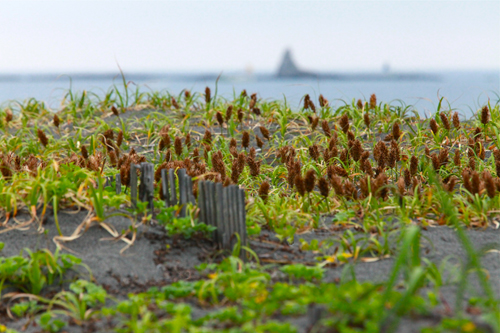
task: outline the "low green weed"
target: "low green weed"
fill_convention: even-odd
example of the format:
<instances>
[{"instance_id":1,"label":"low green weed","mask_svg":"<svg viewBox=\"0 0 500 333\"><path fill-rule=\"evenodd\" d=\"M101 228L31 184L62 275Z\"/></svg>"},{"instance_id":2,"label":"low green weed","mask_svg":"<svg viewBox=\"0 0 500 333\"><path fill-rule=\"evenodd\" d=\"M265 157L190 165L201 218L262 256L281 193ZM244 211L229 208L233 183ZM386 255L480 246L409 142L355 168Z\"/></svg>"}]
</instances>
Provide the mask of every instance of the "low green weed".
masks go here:
<instances>
[{"instance_id":1,"label":"low green weed","mask_svg":"<svg viewBox=\"0 0 500 333\"><path fill-rule=\"evenodd\" d=\"M69 254L60 254L58 249L53 253L46 249L33 252L28 249L24 249L27 256L23 256L23 251L19 256L7 257L0 257L0 292L7 287L12 287L27 293L38 295L45 286L53 284L57 278L61 284L63 275L69 270L77 266L86 267L79 258Z\"/></svg>"}]
</instances>

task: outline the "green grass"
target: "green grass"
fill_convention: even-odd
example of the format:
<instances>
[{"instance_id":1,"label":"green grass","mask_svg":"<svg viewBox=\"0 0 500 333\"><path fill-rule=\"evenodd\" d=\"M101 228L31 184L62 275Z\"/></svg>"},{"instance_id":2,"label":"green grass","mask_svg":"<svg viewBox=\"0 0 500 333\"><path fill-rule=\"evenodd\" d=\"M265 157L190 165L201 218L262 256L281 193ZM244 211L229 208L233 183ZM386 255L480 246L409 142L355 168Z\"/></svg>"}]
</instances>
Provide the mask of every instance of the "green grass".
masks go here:
<instances>
[{"instance_id":1,"label":"green grass","mask_svg":"<svg viewBox=\"0 0 500 333\"><path fill-rule=\"evenodd\" d=\"M235 92L230 99L217 95L217 82L208 100L205 93L183 91L176 95L166 91L144 91L128 82L122 72L122 80L102 95L90 92L67 91L58 110L49 110L45 103L33 99L12 103L1 110L0 187L1 231L20 228L13 220L23 210L33 217L23 227L33 223L40 229L47 209L53 209L59 236L64 238L60 226L65 221L57 218L59 211L78 208L92 211L91 220L106 226L106 219L117 214L125 215L131 203L127 194L116 195L113 188L103 188L102 177L127 172L128 165L142 161L152 162L158 175L162 168L186 168L196 184L201 179L237 184L247 191L247 232L255 240L264 230L274 233L281 242L300 242L303 251L314 251L316 262L281 264L251 256L246 263L231 254L221 262L200 267L202 278L195 282L179 282L143 293L129 295L126 300L118 301L90 281L80 280L51 298L20 296L8 305L17 316L36 316L40 326L47 331L59 331L71 321L81 326L87 321L115 320L117 332L237 332L294 332L295 328L286 319L306 314L310 306L320 306L327 315L317 322L312 332L390 331L396 328L400 318L426 315L442 304L438 295L444 284L445 266L421 258L421 227L444 225L454 228L469 260L459 267L458 292L453 314L425 332L474 331L477 322L463 311L465 301L481 308L481 319L500 331L499 295L495 295L480 262L480 256L466 236L464 229L498 227L496 220L500 212L500 194L499 104L489 104L478 110L472 118L457 124L451 120L455 110L441 101L430 119L422 119L415 108L400 102L342 102L340 107L326 105L292 110L285 100L264 100ZM0 259L0 278L3 286L14 287L26 294L38 295L68 269L65 255L44 251ZM177 218L178 207L165 208L159 197L160 182L156 182L156 220L140 207L132 213L143 221L162 224L169 236L190 238L209 234L214 230L197 220L197 207L188 207L188 218ZM355 263L381 260L394 257L394 265L386 282L358 282L352 272ZM478 275L484 295L478 299L466 300L463 292L471 271ZM300 234L319 229L335 233L329 241L303 241ZM323 281L324 271L331 267L344 267L343 279L337 283ZM194 307L208 309L207 314L195 320L191 314ZM175 137L183 139L180 155L174 150ZM221 154L222 171L213 158L219 150ZM264 181L270 184L269 193L259 193ZM225 119L221 127L215 118L219 111ZM48 142L39 137L35 129L43 130ZM261 125L270 132L269 139L263 137ZM58 114L61 124L57 128L52 120ZM242 138L244 130L249 133L249 145ZM320 189L319 178L326 179L326 187ZM438 125L435 134L431 129L431 119ZM251 105L260 110L260 115L249 109ZM229 105L233 109L231 117L226 117ZM189 145L184 141L188 133L192 137ZM131 232L135 232L135 220L131 219ZM264 143L259 149L256 135ZM124 142L116 142L120 132ZM348 130L342 130L347 118ZM305 177L309 169L313 179ZM360 159L362 151L369 156Z\"/></svg>"}]
</instances>

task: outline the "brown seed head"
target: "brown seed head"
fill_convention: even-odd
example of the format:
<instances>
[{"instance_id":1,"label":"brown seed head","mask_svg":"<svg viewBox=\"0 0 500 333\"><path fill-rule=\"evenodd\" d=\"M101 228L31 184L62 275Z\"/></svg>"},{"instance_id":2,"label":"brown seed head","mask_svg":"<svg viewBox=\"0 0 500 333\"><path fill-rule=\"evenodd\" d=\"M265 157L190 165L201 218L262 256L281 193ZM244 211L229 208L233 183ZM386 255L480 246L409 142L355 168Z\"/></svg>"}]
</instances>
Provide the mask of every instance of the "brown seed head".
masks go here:
<instances>
[{"instance_id":1,"label":"brown seed head","mask_svg":"<svg viewBox=\"0 0 500 333\"><path fill-rule=\"evenodd\" d=\"M230 122L229 121L231 118L233 110L233 106L231 105L230 104L226 110L225 118L226 122Z\"/></svg>"},{"instance_id":2,"label":"brown seed head","mask_svg":"<svg viewBox=\"0 0 500 333\"><path fill-rule=\"evenodd\" d=\"M312 192L314 190L316 179L316 173L313 169L309 169L306 173L305 178L305 188L308 193Z\"/></svg>"},{"instance_id":3,"label":"brown seed head","mask_svg":"<svg viewBox=\"0 0 500 333\"><path fill-rule=\"evenodd\" d=\"M226 177L226 168L224 163L223 160L222 151L218 151L212 154L212 165L215 172L219 173L223 182L225 181Z\"/></svg>"},{"instance_id":4,"label":"brown seed head","mask_svg":"<svg viewBox=\"0 0 500 333\"><path fill-rule=\"evenodd\" d=\"M197 163L199 162L199 150L196 146L196 149L195 147L192 153L192 157L194 162Z\"/></svg>"},{"instance_id":5,"label":"brown seed head","mask_svg":"<svg viewBox=\"0 0 500 333\"><path fill-rule=\"evenodd\" d=\"M337 138L336 136L332 136L330 140L329 141L329 150L331 150L336 147L337 142Z\"/></svg>"},{"instance_id":6,"label":"brown seed head","mask_svg":"<svg viewBox=\"0 0 500 333\"><path fill-rule=\"evenodd\" d=\"M241 173L240 169L243 169L239 166L239 162L238 158L234 158L232 162L231 173L231 179L233 183L238 184L238 180Z\"/></svg>"},{"instance_id":7,"label":"brown seed head","mask_svg":"<svg viewBox=\"0 0 500 333\"><path fill-rule=\"evenodd\" d=\"M304 97L304 103L303 108L305 109L309 109L309 106L310 98L309 94L306 94Z\"/></svg>"},{"instance_id":8,"label":"brown seed head","mask_svg":"<svg viewBox=\"0 0 500 333\"><path fill-rule=\"evenodd\" d=\"M371 177L375 176L374 175L373 170L371 163L368 159L364 159L366 160L363 160L363 171Z\"/></svg>"},{"instance_id":9,"label":"brown seed head","mask_svg":"<svg viewBox=\"0 0 500 333\"><path fill-rule=\"evenodd\" d=\"M259 108L255 107L251 109L253 110L252 111L255 115L260 116L261 114L261 110Z\"/></svg>"},{"instance_id":10,"label":"brown seed head","mask_svg":"<svg viewBox=\"0 0 500 333\"><path fill-rule=\"evenodd\" d=\"M205 132L203 139L203 141L207 144L211 144L212 142L212 134L208 128Z\"/></svg>"},{"instance_id":11,"label":"brown seed head","mask_svg":"<svg viewBox=\"0 0 500 333\"><path fill-rule=\"evenodd\" d=\"M355 140L355 136L353 132L349 130L347 133L347 136L348 140L353 141Z\"/></svg>"},{"instance_id":12,"label":"brown seed head","mask_svg":"<svg viewBox=\"0 0 500 333\"><path fill-rule=\"evenodd\" d=\"M350 153L354 161L359 161L363 152L362 144L361 144L360 140L356 139L354 142L350 151Z\"/></svg>"},{"instance_id":13,"label":"brown seed head","mask_svg":"<svg viewBox=\"0 0 500 333\"><path fill-rule=\"evenodd\" d=\"M481 128L477 127L476 127L474 131L473 137L476 141L477 140L481 138L481 132L482 132Z\"/></svg>"},{"instance_id":14,"label":"brown seed head","mask_svg":"<svg viewBox=\"0 0 500 333\"><path fill-rule=\"evenodd\" d=\"M256 149L254 147L250 147L249 151L248 156L250 156L250 157L255 159L256 157Z\"/></svg>"},{"instance_id":15,"label":"brown seed head","mask_svg":"<svg viewBox=\"0 0 500 333\"><path fill-rule=\"evenodd\" d=\"M176 155L180 157L182 154L182 141L180 137L176 136L174 142L174 147Z\"/></svg>"},{"instance_id":16,"label":"brown seed head","mask_svg":"<svg viewBox=\"0 0 500 333\"><path fill-rule=\"evenodd\" d=\"M400 196L404 196L405 194L405 181L403 177L399 177L398 181L397 182L398 193Z\"/></svg>"},{"instance_id":17,"label":"brown seed head","mask_svg":"<svg viewBox=\"0 0 500 333\"><path fill-rule=\"evenodd\" d=\"M115 106L113 105L111 108L112 113L116 116L119 117L119 112Z\"/></svg>"},{"instance_id":18,"label":"brown seed head","mask_svg":"<svg viewBox=\"0 0 500 333\"><path fill-rule=\"evenodd\" d=\"M260 138L259 136L255 135L256 142L258 147L261 148L263 147L264 143Z\"/></svg>"},{"instance_id":19,"label":"brown seed head","mask_svg":"<svg viewBox=\"0 0 500 333\"><path fill-rule=\"evenodd\" d=\"M431 156L431 159L434 170L436 170L436 171L440 169L440 165L439 158L437 154L433 153Z\"/></svg>"},{"instance_id":20,"label":"brown seed head","mask_svg":"<svg viewBox=\"0 0 500 333\"><path fill-rule=\"evenodd\" d=\"M411 187L411 175L409 170L408 169L404 169L404 179L405 185L409 187L410 185Z\"/></svg>"},{"instance_id":21,"label":"brown seed head","mask_svg":"<svg viewBox=\"0 0 500 333\"><path fill-rule=\"evenodd\" d=\"M475 170L476 168L476 162L474 157L472 156L473 157L469 157L469 163L468 165L471 170Z\"/></svg>"},{"instance_id":22,"label":"brown seed head","mask_svg":"<svg viewBox=\"0 0 500 333\"><path fill-rule=\"evenodd\" d=\"M114 150L109 150L108 153L110 161L110 165L114 167L116 167L117 163L117 156Z\"/></svg>"},{"instance_id":23,"label":"brown seed head","mask_svg":"<svg viewBox=\"0 0 500 333\"><path fill-rule=\"evenodd\" d=\"M429 158L430 158L431 153L430 150L427 145L426 145L424 149L425 153L425 156Z\"/></svg>"},{"instance_id":24,"label":"brown seed head","mask_svg":"<svg viewBox=\"0 0 500 333\"><path fill-rule=\"evenodd\" d=\"M394 149L394 147L391 147L391 149L389 152L388 158L387 161L388 167L393 168L395 168L398 157L398 148Z\"/></svg>"},{"instance_id":25,"label":"brown seed head","mask_svg":"<svg viewBox=\"0 0 500 333\"><path fill-rule=\"evenodd\" d=\"M484 185L486 189L487 194L490 198L494 198L496 194L496 186L493 178L489 172L490 171L485 170L482 175L483 177Z\"/></svg>"},{"instance_id":26,"label":"brown seed head","mask_svg":"<svg viewBox=\"0 0 500 333\"><path fill-rule=\"evenodd\" d=\"M209 104L211 100L211 91L209 87L207 86L205 89L205 100L206 104Z\"/></svg>"},{"instance_id":27,"label":"brown seed head","mask_svg":"<svg viewBox=\"0 0 500 333\"><path fill-rule=\"evenodd\" d=\"M367 128L369 129L370 127L370 123L371 123L369 115L367 112L365 112L363 118L364 118L364 122Z\"/></svg>"},{"instance_id":28,"label":"brown seed head","mask_svg":"<svg viewBox=\"0 0 500 333\"><path fill-rule=\"evenodd\" d=\"M472 194L480 194L481 190L482 190L482 186L479 173L475 171L472 171L472 190Z\"/></svg>"},{"instance_id":29,"label":"brown seed head","mask_svg":"<svg viewBox=\"0 0 500 333\"><path fill-rule=\"evenodd\" d=\"M389 156L386 145L381 141L380 141L375 145L373 153L374 155L374 159L379 163L377 164L383 168L384 167L386 163Z\"/></svg>"},{"instance_id":30,"label":"brown seed head","mask_svg":"<svg viewBox=\"0 0 500 333\"><path fill-rule=\"evenodd\" d=\"M191 146L191 140L190 133L188 132L185 137L185 141L184 141L186 146L188 147L188 150Z\"/></svg>"},{"instance_id":31,"label":"brown seed head","mask_svg":"<svg viewBox=\"0 0 500 333\"><path fill-rule=\"evenodd\" d=\"M445 148L440 150L438 158L439 158L439 162L441 166L446 166L448 163L449 152L447 148Z\"/></svg>"},{"instance_id":32,"label":"brown seed head","mask_svg":"<svg viewBox=\"0 0 500 333\"><path fill-rule=\"evenodd\" d=\"M250 171L250 175L253 177L257 177L260 173L260 162L255 161L255 159L250 156L247 156L247 164L249 167Z\"/></svg>"},{"instance_id":33,"label":"brown seed head","mask_svg":"<svg viewBox=\"0 0 500 333\"><path fill-rule=\"evenodd\" d=\"M484 106L481 111L481 122L484 126L485 125L489 122L490 118L490 112L488 106Z\"/></svg>"},{"instance_id":34,"label":"brown seed head","mask_svg":"<svg viewBox=\"0 0 500 333\"><path fill-rule=\"evenodd\" d=\"M357 107L360 111L361 109L362 111L364 104L361 99L358 99L357 102Z\"/></svg>"},{"instance_id":35,"label":"brown seed head","mask_svg":"<svg viewBox=\"0 0 500 333\"><path fill-rule=\"evenodd\" d=\"M452 119L453 124L456 129L460 129L461 125L460 127L460 122L458 114L458 112L454 112Z\"/></svg>"},{"instance_id":36,"label":"brown seed head","mask_svg":"<svg viewBox=\"0 0 500 333\"><path fill-rule=\"evenodd\" d=\"M110 139L113 140L114 138L114 133L112 129L107 129L109 130L104 131L103 135L106 139Z\"/></svg>"},{"instance_id":37,"label":"brown seed head","mask_svg":"<svg viewBox=\"0 0 500 333\"><path fill-rule=\"evenodd\" d=\"M120 130L118 133L116 143L117 147L120 147L123 141L123 132Z\"/></svg>"},{"instance_id":38,"label":"brown seed head","mask_svg":"<svg viewBox=\"0 0 500 333\"><path fill-rule=\"evenodd\" d=\"M269 194L270 184L266 181L265 181L261 183L261 184L258 191L259 195L260 198L265 202L267 201Z\"/></svg>"},{"instance_id":39,"label":"brown seed head","mask_svg":"<svg viewBox=\"0 0 500 333\"><path fill-rule=\"evenodd\" d=\"M494 157L495 161L499 162L500 160L500 150L498 148L494 148L492 151L492 153Z\"/></svg>"},{"instance_id":40,"label":"brown seed head","mask_svg":"<svg viewBox=\"0 0 500 333\"><path fill-rule=\"evenodd\" d=\"M316 109L315 104L311 101L313 100L309 100L309 103L308 101L310 109L315 113L316 113Z\"/></svg>"},{"instance_id":41,"label":"brown seed head","mask_svg":"<svg viewBox=\"0 0 500 333\"><path fill-rule=\"evenodd\" d=\"M349 153L347 148L345 149L343 149L340 153L339 159L341 160L344 165L348 165L349 163Z\"/></svg>"},{"instance_id":42,"label":"brown seed head","mask_svg":"<svg viewBox=\"0 0 500 333\"><path fill-rule=\"evenodd\" d=\"M8 107L5 111L5 119L8 124L13 118L13 114L12 112ZM56 117L56 116L57 115L53 116ZM58 127L58 125L55 126Z\"/></svg>"},{"instance_id":43,"label":"brown seed head","mask_svg":"<svg viewBox=\"0 0 500 333\"><path fill-rule=\"evenodd\" d=\"M318 99L319 101L320 107L328 107L329 102L328 102L327 98L326 100L322 94L320 94Z\"/></svg>"},{"instance_id":44,"label":"brown seed head","mask_svg":"<svg viewBox=\"0 0 500 333\"><path fill-rule=\"evenodd\" d=\"M320 155L319 147L315 144L314 144L308 148L309 153L310 157L314 159L316 162L319 159Z\"/></svg>"},{"instance_id":45,"label":"brown seed head","mask_svg":"<svg viewBox=\"0 0 500 333\"><path fill-rule=\"evenodd\" d=\"M56 115L58 114L54 114L53 121L54 124L58 129L60 125L60 120L58 116Z\"/></svg>"},{"instance_id":46,"label":"brown seed head","mask_svg":"<svg viewBox=\"0 0 500 333\"><path fill-rule=\"evenodd\" d=\"M243 119L244 115L243 110L240 108L237 113L238 121L241 123Z\"/></svg>"},{"instance_id":47,"label":"brown seed head","mask_svg":"<svg viewBox=\"0 0 500 333\"><path fill-rule=\"evenodd\" d=\"M311 124L311 128L313 132L316 128L319 122L319 117L315 116L314 116L310 119L312 119Z\"/></svg>"},{"instance_id":48,"label":"brown seed head","mask_svg":"<svg viewBox=\"0 0 500 333\"><path fill-rule=\"evenodd\" d=\"M330 163L330 161L332 157L330 155L330 151L328 149L324 149L323 154L323 158L326 164L329 165Z\"/></svg>"},{"instance_id":49,"label":"brown seed head","mask_svg":"<svg viewBox=\"0 0 500 333\"><path fill-rule=\"evenodd\" d=\"M399 139L401 135L399 124L396 121L393 125L392 130L392 135L394 140L399 140Z\"/></svg>"},{"instance_id":50,"label":"brown seed head","mask_svg":"<svg viewBox=\"0 0 500 333\"><path fill-rule=\"evenodd\" d=\"M331 137L331 133L329 125L327 120L323 120L321 124L323 131L325 135L326 136L330 138Z\"/></svg>"},{"instance_id":51,"label":"brown seed head","mask_svg":"<svg viewBox=\"0 0 500 333\"><path fill-rule=\"evenodd\" d=\"M232 147L236 148L237 146L237 141L233 138L231 138L230 143L230 148Z\"/></svg>"},{"instance_id":52,"label":"brown seed head","mask_svg":"<svg viewBox=\"0 0 500 333\"><path fill-rule=\"evenodd\" d=\"M410 159L410 172L411 176L413 176L417 173L418 169L418 158L416 156L412 156Z\"/></svg>"},{"instance_id":53,"label":"brown seed head","mask_svg":"<svg viewBox=\"0 0 500 333\"><path fill-rule=\"evenodd\" d=\"M465 188L468 192L473 193L473 191L471 181L471 171L468 169L464 169L462 172L462 176L463 184Z\"/></svg>"},{"instance_id":54,"label":"brown seed head","mask_svg":"<svg viewBox=\"0 0 500 333\"><path fill-rule=\"evenodd\" d=\"M305 189L305 185L304 178L299 174L298 173L295 177L294 182L296 189L300 196L304 196L306 191Z\"/></svg>"},{"instance_id":55,"label":"brown seed head","mask_svg":"<svg viewBox=\"0 0 500 333\"><path fill-rule=\"evenodd\" d=\"M375 109L377 105L377 99L375 94L372 94L370 97L370 107L371 109Z\"/></svg>"},{"instance_id":56,"label":"brown seed head","mask_svg":"<svg viewBox=\"0 0 500 333\"><path fill-rule=\"evenodd\" d=\"M247 131L243 131L242 134L242 147L246 149L249 147L250 137L248 132Z\"/></svg>"},{"instance_id":57,"label":"brown seed head","mask_svg":"<svg viewBox=\"0 0 500 333\"><path fill-rule=\"evenodd\" d=\"M185 99L188 100L191 98L191 95L189 90L185 90L184 93Z\"/></svg>"},{"instance_id":58,"label":"brown seed head","mask_svg":"<svg viewBox=\"0 0 500 333\"><path fill-rule=\"evenodd\" d=\"M40 129L37 129L37 135L41 144L45 147L48 145L48 139L44 132Z\"/></svg>"},{"instance_id":59,"label":"brown seed head","mask_svg":"<svg viewBox=\"0 0 500 333\"><path fill-rule=\"evenodd\" d=\"M347 133L349 129L349 119L347 114L344 114L339 120L339 124L341 128L344 133Z\"/></svg>"},{"instance_id":60,"label":"brown seed head","mask_svg":"<svg viewBox=\"0 0 500 333\"><path fill-rule=\"evenodd\" d=\"M127 187L130 185L130 163L126 163L128 164L123 164L120 168L120 178L121 184Z\"/></svg>"},{"instance_id":61,"label":"brown seed head","mask_svg":"<svg viewBox=\"0 0 500 333\"><path fill-rule=\"evenodd\" d=\"M435 135L438 133L439 128L437 123L435 119L433 118L431 118L430 123L430 127L432 131Z\"/></svg>"},{"instance_id":62,"label":"brown seed head","mask_svg":"<svg viewBox=\"0 0 500 333\"><path fill-rule=\"evenodd\" d=\"M461 157L460 150L458 149L456 149L454 153L454 160L453 158L455 166L460 167L461 165Z\"/></svg>"},{"instance_id":63,"label":"brown seed head","mask_svg":"<svg viewBox=\"0 0 500 333\"><path fill-rule=\"evenodd\" d=\"M224 122L223 116L221 112L217 111L216 116L217 121L219 124L219 126L222 126Z\"/></svg>"},{"instance_id":64,"label":"brown seed head","mask_svg":"<svg viewBox=\"0 0 500 333\"><path fill-rule=\"evenodd\" d=\"M88 158L88 152L85 146L82 145L81 148L81 152L82 156L86 161Z\"/></svg>"},{"instance_id":65,"label":"brown seed head","mask_svg":"<svg viewBox=\"0 0 500 333\"><path fill-rule=\"evenodd\" d=\"M458 180L458 178L454 176L452 176L449 180L447 184L444 186L445 190L449 192L453 192L455 188L455 186Z\"/></svg>"},{"instance_id":66,"label":"brown seed head","mask_svg":"<svg viewBox=\"0 0 500 333\"><path fill-rule=\"evenodd\" d=\"M263 126L259 126L259 128L263 137L267 140L269 141L270 139L270 134L268 129Z\"/></svg>"},{"instance_id":67,"label":"brown seed head","mask_svg":"<svg viewBox=\"0 0 500 333\"><path fill-rule=\"evenodd\" d=\"M342 184L342 179L339 177L335 175L333 175L330 179L330 181L335 192L338 196L340 196L344 195L344 192Z\"/></svg>"},{"instance_id":68,"label":"brown seed head","mask_svg":"<svg viewBox=\"0 0 500 333\"><path fill-rule=\"evenodd\" d=\"M318 181L318 185L320 194L324 197L328 197L329 193L329 185L327 180L323 177L320 177Z\"/></svg>"},{"instance_id":69,"label":"brown seed head","mask_svg":"<svg viewBox=\"0 0 500 333\"><path fill-rule=\"evenodd\" d=\"M176 109L179 109L180 107L175 98L173 97L171 97L171 102L172 106Z\"/></svg>"},{"instance_id":70,"label":"brown seed head","mask_svg":"<svg viewBox=\"0 0 500 333\"><path fill-rule=\"evenodd\" d=\"M446 130L450 130L451 128L451 126L448 117L445 113L441 112L440 115L441 121L443 125L443 126Z\"/></svg>"}]
</instances>

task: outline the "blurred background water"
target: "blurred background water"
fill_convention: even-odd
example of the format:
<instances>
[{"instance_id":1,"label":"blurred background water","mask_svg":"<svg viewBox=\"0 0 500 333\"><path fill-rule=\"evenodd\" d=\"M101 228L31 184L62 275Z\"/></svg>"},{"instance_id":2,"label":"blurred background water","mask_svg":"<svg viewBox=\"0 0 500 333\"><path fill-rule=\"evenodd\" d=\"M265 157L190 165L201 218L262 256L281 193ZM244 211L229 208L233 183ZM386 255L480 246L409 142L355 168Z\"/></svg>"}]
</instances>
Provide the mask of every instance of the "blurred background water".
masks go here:
<instances>
[{"instance_id":1,"label":"blurred background water","mask_svg":"<svg viewBox=\"0 0 500 333\"><path fill-rule=\"evenodd\" d=\"M448 109L448 103L454 109L459 111L463 117L468 117L489 101L493 105L499 102L500 88L500 71L449 71L431 73L436 80L341 80L306 78L277 78L270 74L241 75L235 74L222 74L217 85L218 95L230 99L244 89L250 94L256 92L260 98L272 100L286 100L292 109L298 109L304 95L308 93L315 102L320 93L335 107L359 98L368 100L371 94L375 93L379 101L405 104L414 106L422 116L435 112L441 96L445 98L444 106ZM70 76L49 75L13 75L0 78L0 105L5 106L15 101L22 101L29 98L35 98L46 102L49 107L56 111L60 108L61 100L70 87ZM207 85L214 91L216 83L216 75L174 74L156 75L149 73L142 74L134 73L124 75L134 89L137 84L141 91L167 91L174 96L187 89L193 92L203 92ZM72 91L90 91L102 97L113 84L123 87L120 74L104 74L96 75L88 74L84 76L75 75L71 77Z\"/></svg>"}]
</instances>

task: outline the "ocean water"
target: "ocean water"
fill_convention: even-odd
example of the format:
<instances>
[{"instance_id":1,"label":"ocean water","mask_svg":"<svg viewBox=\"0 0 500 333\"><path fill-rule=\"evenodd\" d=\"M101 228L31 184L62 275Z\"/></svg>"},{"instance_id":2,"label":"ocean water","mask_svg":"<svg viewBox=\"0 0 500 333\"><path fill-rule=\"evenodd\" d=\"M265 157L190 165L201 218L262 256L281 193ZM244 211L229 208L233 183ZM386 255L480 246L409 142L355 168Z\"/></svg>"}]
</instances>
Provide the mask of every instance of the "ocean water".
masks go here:
<instances>
[{"instance_id":1,"label":"ocean water","mask_svg":"<svg viewBox=\"0 0 500 333\"><path fill-rule=\"evenodd\" d=\"M371 94L375 93L379 101L411 105L424 117L436 111L440 98L444 97L444 107L456 110L464 117L470 116L489 101L493 105L500 102L500 71L457 71L452 72L427 73L437 76L437 80L387 81L339 80L306 78L284 79L277 79L269 75L252 76L222 75L217 85L218 95L230 99L244 88L249 94L256 92L260 98L271 99L286 99L292 109L298 109L304 95L308 93L315 102L320 93L335 107L359 98L368 100ZM54 110L58 110L63 96L70 87L70 81L68 76L49 75L41 77L12 75L0 77L0 105L4 107L13 102L33 98L45 101L48 106ZM183 89L188 89L192 92L203 92L206 86L211 87L213 93L215 89L215 76L175 75L150 76L133 74L129 76L125 74L127 79L140 87L141 91L158 91L165 90L177 96ZM73 77L71 83L73 91L87 90L101 96L114 84L121 86L121 76L88 76L82 77Z\"/></svg>"}]
</instances>

